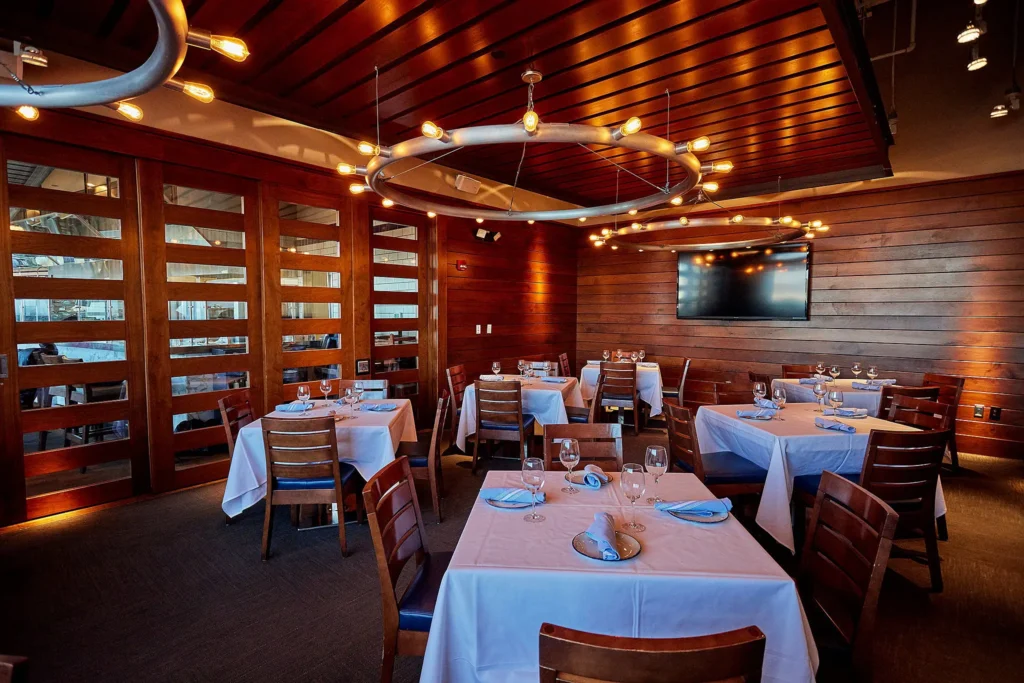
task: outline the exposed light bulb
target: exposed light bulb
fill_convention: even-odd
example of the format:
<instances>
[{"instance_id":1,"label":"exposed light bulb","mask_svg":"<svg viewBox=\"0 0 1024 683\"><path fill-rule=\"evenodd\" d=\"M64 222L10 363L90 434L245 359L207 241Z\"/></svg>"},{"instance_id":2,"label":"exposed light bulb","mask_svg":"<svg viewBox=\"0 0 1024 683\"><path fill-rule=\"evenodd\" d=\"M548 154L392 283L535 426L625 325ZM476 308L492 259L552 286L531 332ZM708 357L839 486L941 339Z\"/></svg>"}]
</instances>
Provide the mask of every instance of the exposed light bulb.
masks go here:
<instances>
[{"instance_id":1,"label":"exposed light bulb","mask_svg":"<svg viewBox=\"0 0 1024 683\"><path fill-rule=\"evenodd\" d=\"M642 228L641 224L637 222L633 222L630 227L635 230L638 230Z\"/></svg>"},{"instance_id":2,"label":"exposed light bulb","mask_svg":"<svg viewBox=\"0 0 1024 683\"><path fill-rule=\"evenodd\" d=\"M679 218L679 223L684 226L688 224L688 218L684 216Z\"/></svg>"},{"instance_id":3,"label":"exposed light bulb","mask_svg":"<svg viewBox=\"0 0 1024 683\"><path fill-rule=\"evenodd\" d=\"M731 161L724 161L722 162L716 162L712 164L712 171L719 173L729 173L734 167Z\"/></svg>"},{"instance_id":4,"label":"exposed light bulb","mask_svg":"<svg viewBox=\"0 0 1024 683\"><path fill-rule=\"evenodd\" d=\"M812 239L815 237L815 233L812 231L807 231L804 236L804 237L808 239Z\"/></svg>"},{"instance_id":5,"label":"exposed light bulb","mask_svg":"<svg viewBox=\"0 0 1024 683\"><path fill-rule=\"evenodd\" d=\"M710 139L706 136L701 136L689 142L688 145L689 151L698 152L705 151L710 147L711 143Z\"/></svg>"},{"instance_id":6,"label":"exposed light bulb","mask_svg":"<svg viewBox=\"0 0 1024 683\"><path fill-rule=\"evenodd\" d=\"M594 246L596 247L600 247L604 245L606 243L602 240L598 240L594 242Z\"/></svg>"},{"instance_id":7,"label":"exposed light bulb","mask_svg":"<svg viewBox=\"0 0 1024 683\"><path fill-rule=\"evenodd\" d=\"M15 109L16 113L24 119L30 121L36 121L39 117L39 111L36 107L29 105L22 105Z\"/></svg>"},{"instance_id":8,"label":"exposed light bulb","mask_svg":"<svg viewBox=\"0 0 1024 683\"><path fill-rule=\"evenodd\" d=\"M731 218L731 222L735 223L739 223L743 222L745 216L737 214Z\"/></svg>"},{"instance_id":9,"label":"exposed light bulb","mask_svg":"<svg viewBox=\"0 0 1024 683\"><path fill-rule=\"evenodd\" d=\"M626 122L621 125L618 130L622 136L627 136L639 132L643 126L640 118L635 116L629 118Z\"/></svg>"},{"instance_id":10,"label":"exposed light bulb","mask_svg":"<svg viewBox=\"0 0 1024 683\"><path fill-rule=\"evenodd\" d=\"M618 246L616 245L612 245L611 248L613 250L617 250L618 248Z\"/></svg>"},{"instance_id":11,"label":"exposed light bulb","mask_svg":"<svg viewBox=\"0 0 1024 683\"><path fill-rule=\"evenodd\" d=\"M637 209L631 209L628 211L628 215L635 216L633 215L637 215L638 211Z\"/></svg>"},{"instance_id":12,"label":"exposed light bulb","mask_svg":"<svg viewBox=\"0 0 1024 683\"><path fill-rule=\"evenodd\" d=\"M587 217L579 217L578 220L581 223L585 223L587 219Z\"/></svg>"},{"instance_id":13,"label":"exposed light bulb","mask_svg":"<svg viewBox=\"0 0 1024 683\"><path fill-rule=\"evenodd\" d=\"M824 223L820 220L814 220L809 223L810 227L815 228L821 227L820 226Z\"/></svg>"},{"instance_id":14,"label":"exposed light bulb","mask_svg":"<svg viewBox=\"0 0 1024 683\"><path fill-rule=\"evenodd\" d=\"M115 102L104 105L116 111L125 118L134 122L142 121L143 117L143 112L141 108L133 103L129 102Z\"/></svg>"},{"instance_id":15,"label":"exposed light bulb","mask_svg":"<svg viewBox=\"0 0 1024 683\"><path fill-rule=\"evenodd\" d=\"M533 225L535 222L535 220L533 219L528 219L527 222L529 225Z\"/></svg>"},{"instance_id":16,"label":"exposed light bulb","mask_svg":"<svg viewBox=\"0 0 1024 683\"><path fill-rule=\"evenodd\" d=\"M990 113L990 118L1000 118L1008 115L1009 111L1005 105L999 104L994 107Z\"/></svg>"},{"instance_id":17,"label":"exposed light bulb","mask_svg":"<svg viewBox=\"0 0 1024 683\"><path fill-rule=\"evenodd\" d=\"M338 173L342 175L351 175L356 173L356 166L350 164L344 163L339 163L336 168Z\"/></svg>"},{"instance_id":18,"label":"exposed light bulb","mask_svg":"<svg viewBox=\"0 0 1024 683\"><path fill-rule=\"evenodd\" d=\"M383 198L381 203L384 207L389 208L393 206L394 206L394 201L389 198Z\"/></svg>"},{"instance_id":19,"label":"exposed light bulb","mask_svg":"<svg viewBox=\"0 0 1024 683\"><path fill-rule=\"evenodd\" d=\"M981 6L986 4L988 0L974 0L974 4L978 6Z\"/></svg>"},{"instance_id":20,"label":"exposed light bulb","mask_svg":"<svg viewBox=\"0 0 1024 683\"><path fill-rule=\"evenodd\" d=\"M482 224L484 221L484 219L479 217L475 219L478 224Z\"/></svg>"},{"instance_id":21,"label":"exposed light bulb","mask_svg":"<svg viewBox=\"0 0 1024 683\"><path fill-rule=\"evenodd\" d=\"M187 95L203 103L211 103L215 98L215 94L212 88L204 84L186 81L184 82L182 91Z\"/></svg>"},{"instance_id":22,"label":"exposed light bulb","mask_svg":"<svg viewBox=\"0 0 1024 683\"><path fill-rule=\"evenodd\" d=\"M964 30L958 34L957 41L962 44L972 42L976 40L980 37L981 33L980 29L971 21Z\"/></svg>"},{"instance_id":23,"label":"exposed light bulb","mask_svg":"<svg viewBox=\"0 0 1024 683\"><path fill-rule=\"evenodd\" d=\"M822 225L815 228L817 232L827 232L831 229L829 225Z\"/></svg>"},{"instance_id":24,"label":"exposed light bulb","mask_svg":"<svg viewBox=\"0 0 1024 683\"><path fill-rule=\"evenodd\" d=\"M353 183L355 184L350 184L349 189L350 193L357 195L364 193L368 189L366 185L362 183Z\"/></svg>"},{"instance_id":25,"label":"exposed light bulb","mask_svg":"<svg viewBox=\"0 0 1024 683\"><path fill-rule=\"evenodd\" d=\"M434 139L441 139L445 132L444 129L430 121L426 121L421 126L421 132L423 136Z\"/></svg>"},{"instance_id":26,"label":"exposed light bulb","mask_svg":"<svg viewBox=\"0 0 1024 683\"><path fill-rule=\"evenodd\" d=\"M436 213L432 211L428 211L427 214L428 218L432 218L430 219L436 218L437 214Z\"/></svg>"},{"instance_id":27,"label":"exposed light bulb","mask_svg":"<svg viewBox=\"0 0 1024 683\"><path fill-rule=\"evenodd\" d=\"M217 35L210 35L210 49L211 49L237 62L243 62L250 54L245 42L237 38Z\"/></svg>"},{"instance_id":28,"label":"exposed light bulb","mask_svg":"<svg viewBox=\"0 0 1024 683\"><path fill-rule=\"evenodd\" d=\"M381 149L377 146L368 142L363 141L358 143L357 147L357 151L364 156L377 156Z\"/></svg>"},{"instance_id":29,"label":"exposed light bulb","mask_svg":"<svg viewBox=\"0 0 1024 683\"><path fill-rule=\"evenodd\" d=\"M592 241L596 241L599 239L597 235L595 234L590 234L589 236L589 240Z\"/></svg>"},{"instance_id":30,"label":"exposed light bulb","mask_svg":"<svg viewBox=\"0 0 1024 683\"><path fill-rule=\"evenodd\" d=\"M671 205L677 206L681 205L683 202L683 196L679 195L674 197L670 200Z\"/></svg>"},{"instance_id":31,"label":"exposed light bulb","mask_svg":"<svg viewBox=\"0 0 1024 683\"><path fill-rule=\"evenodd\" d=\"M719 184L714 181L711 181L702 183L701 189L706 192L711 193L717 192L719 189Z\"/></svg>"},{"instance_id":32,"label":"exposed light bulb","mask_svg":"<svg viewBox=\"0 0 1024 683\"><path fill-rule=\"evenodd\" d=\"M539 124L539 117L537 113L531 109L526 112L523 117L523 122L524 128L527 132L532 133L536 131Z\"/></svg>"},{"instance_id":33,"label":"exposed light bulb","mask_svg":"<svg viewBox=\"0 0 1024 683\"><path fill-rule=\"evenodd\" d=\"M638 252L642 253L645 250L641 248L642 249L638 249Z\"/></svg>"},{"instance_id":34,"label":"exposed light bulb","mask_svg":"<svg viewBox=\"0 0 1024 683\"><path fill-rule=\"evenodd\" d=\"M790 216L785 216L781 218L780 217L779 222L780 224L787 225L793 222L793 218Z\"/></svg>"},{"instance_id":35,"label":"exposed light bulb","mask_svg":"<svg viewBox=\"0 0 1024 683\"><path fill-rule=\"evenodd\" d=\"M609 228L602 228L600 232L602 236L607 236L611 234L612 230Z\"/></svg>"}]
</instances>

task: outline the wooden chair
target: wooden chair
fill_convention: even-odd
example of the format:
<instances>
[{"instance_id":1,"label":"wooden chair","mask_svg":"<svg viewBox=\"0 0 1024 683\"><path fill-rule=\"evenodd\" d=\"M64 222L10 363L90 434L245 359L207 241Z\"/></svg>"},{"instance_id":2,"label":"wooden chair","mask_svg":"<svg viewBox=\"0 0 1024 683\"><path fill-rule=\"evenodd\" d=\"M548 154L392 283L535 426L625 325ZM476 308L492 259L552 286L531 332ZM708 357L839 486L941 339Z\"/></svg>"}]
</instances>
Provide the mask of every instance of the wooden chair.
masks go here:
<instances>
[{"instance_id":1,"label":"wooden chair","mask_svg":"<svg viewBox=\"0 0 1024 683\"><path fill-rule=\"evenodd\" d=\"M941 592L943 587L935 524L935 500L938 477L950 434L949 430L915 432L895 432L872 430L869 435L866 454L861 476L861 485L887 503L899 514L898 530L920 533L924 538L933 591Z\"/></svg>"},{"instance_id":2,"label":"wooden chair","mask_svg":"<svg viewBox=\"0 0 1024 683\"><path fill-rule=\"evenodd\" d=\"M684 399L684 389L687 376L691 363L691 358L683 357L682 371L681 373L679 382L676 389L663 390L663 397L676 398L678 403L682 406Z\"/></svg>"},{"instance_id":3,"label":"wooden chair","mask_svg":"<svg viewBox=\"0 0 1024 683\"><path fill-rule=\"evenodd\" d=\"M752 391L737 391L737 385L733 384L722 385L715 383L715 405L749 405L753 406L754 397Z\"/></svg>"},{"instance_id":4,"label":"wooden chair","mask_svg":"<svg viewBox=\"0 0 1024 683\"><path fill-rule=\"evenodd\" d=\"M937 401L954 406L954 417L959 407L966 380L960 377L930 373L925 373L924 378L924 386L938 386L940 390ZM959 470L958 448L956 440L955 417L948 446L948 450L951 460L951 467L955 473Z\"/></svg>"},{"instance_id":5,"label":"wooden chair","mask_svg":"<svg viewBox=\"0 0 1024 683\"><path fill-rule=\"evenodd\" d=\"M441 449L442 435L450 404L450 393L446 388L438 400L433 429L418 432L418 442L400 442L395 457L406 456L413 479L425 480L429 482L431 497L438 523L442 523L442 512L441 503L444 493L441 459Z\"/></svg>"},{"instance_id":6,"label":"wooden chair","mask_svg":"<svg viewBox=\"0 0 1024 683\"><path fill-rule=\"evenodd\" d=\"M504 381L492 382L477 380L475 384L476 416L476 426L473 457L471 470L475 475L481 441L518 441L521 463L527 457L529 440L534 434L535 419L533 415L523 414L522 391L520 381Z\"/></svg>"},{"instance_id":7,"label":"wooden chair","mask_svg":"<svg viewBox=\"0 0 1024 683\"><path fill-rule=\"evenodd\" d=\"M602 362L600 366L600 374L605 378L600 408L614 407L620 410L632 410L634 414L633 419L634 435L638 435L640 419L642 411L637 386L637 373L636 364L629 362Z\"/></svg>"},{"instance_id":8,"label":"wooden chair","mask_svg":"<svg viewBox=\"0 0 1024 683\"><path fill-rule=\"evenodd\" d=\"M881 397L879 403L879 407L875 417L886 420L889 414L894 396L901 395L932 401L936 401L938 396L939 391L938 387L929 386L923 387L917 387L897 385L884 385L881 390Z\"/></svg>"},{"instance_id":9,"label":"wooden chair","mask_svg":"<svg viewBox=\"0 0 1024 683\"><path fill-rule=\"evenodd\" d=\"M28 677L27 672L28 662L27 658L19 656L0 655L0 683L28 683Z\"/></svg>"},{"instance_id":10,"label":"wooden chair","mask_svg":"<svg viewBox=\"0 0 1024 683\"><path fill-rule=\"evenodd\" d=\"M826 655L839 649L848 655L865 680L870 680L871 646L879 595L898 521L898 514L878 496L831 472L824 472L814 503L809 530L804 543L797 580L804 606L812 625L823 666L827 666Z\"/></svg>"},{"instance_id":11,"label":"wooden chair","mask_svg":"<svg viewBox=\"0 0 1024 683\"><path fill-rule=\"evenodd\" d=\"M951 430L955 424L956 406L935 401L920 399L905 395L898 394L893 397L889 412L886 419L891 422L911 426L930 431L943 430Z\"/></svg>"},{"instance_id":12,"label":"wooden chair","mask_svg":"<svg viewBox=\"0 0 1024 683\"><path fill-rule=\"evenodd\" d=\"M782 375L784 379L796 379L812 377L816 375L816 367L812 365L782 365Z\"/></svg>"},{"instance_id":13,"label":"wooden chair","mask_svg":"<svg viewBox=\"0 0 1024 683\"><path fill-rule=\"evenodd\" d=\"M760 682L766 642L765 635L755 626L704 636L672 638L636 638L595 634L545 623L540 628L539 643L540 683L574 681L593 683L663 683Z\"/></svg>"},{"instance_id":14,"label":"wooden chair","mask_svg":"<svg viewBox=\"0 0 1024 683\"><path fill-rule=\"evenodd\" d=\"M427 537L407 457L400 457L380 470L364 487L363 496L380 579L383 620L383 636L381 682L391 682L395 655L423 656L442 578L451 560L452 553L429 553L427 545ZM400 597L397 592L397 582L407 562L415 557L416 571L410 584Z\"/></svg>"},{"instance_id":15,"label":"wooden chair","mask_svg":"<svg viewBox=\"0 0 1024 683\"><path fill-rule=\"evenodd\" d=\"M606 471L622 471L623 457L621 424L551 424L544 427L544 452L545 470L557 469L564 470L559 459L559 451L563 439L577 439L580 450L580 461L577 470L581 471L587 464L596 464Z\"/></svg>"},{"instance_id":16,"label":"wooden chair","mask_svg":"<svg viewBox=\"0 0 1024 683\"><path fill-rule=\"evenodd\" d=\"M772 380L771 375L764 373L757 373L752 371L748 371L748 378L751 384L758 382L763 382L765 385L770 395Z\"/></svg>"},{"instance_id":17,"label":"wooden chair","mask_svg":"<svg viewBox=\"0 0 1024 683\"><path fill-rule=\"evenodd\" d=\"M452 443L454 443L457 432L458 424L461 415L465 391L468 385L468 378L464 365L457 365L446 369L446 373L453 409L451 412L451 422L450 429Z\"/></svg>"},{"instance_id":18,"label":"wooden chair","mask_svg":"<svg viewBox=\"0 0 1024 683\"><path fill-rule=\"evenodd\" d=\"M666 401L663 406L668 426L670 470L674 467L684 472L692 473L718 497L761 493L768 471L737 454L727 451L705 454L701 453L691 412L677 403Z\"/></svg>"},{"instance_id":19,"label":"wooden chair","mask_svg":"<svg viewBox=\"0 0 1024 683\"><path fill-rule=\"evenodd\" d=\"M574 377L567 353L561 353L558 358L561 375L565 377Z\"/></svg>"},{"instance_id":20,"label":"wooden chair","mask_svg":"<svg viewBox=\"0 0 1024 683\"><path fill-rule=\"evenodd\" d=\"M240 429L253 422L255 418L251 405L250 390L246 389L229 394L218 400L218 406L222 424L224 428L228 448L229 460L233 457L234 446ZM231 517L225 515L227 523L231 523Z\"/></svg>"},{"instance_id":21,"label":"wooden chair","mask_svg":"<svg viewBox=\"0 0 1024 683\"><path fill-rule=\"evenodd\" d=\"M567 417L570 424L595 424L597 412L599 408L604 385L604 376L599 374L597 384L589 407L585 408L584 407L566 406Z\"/></svg>"},{"instance_id":22,"label":"wooden chair","mask_svg":"<svg viewBox=\"0 0 1024 683\"><path fill-rule=\"evenodd\" d=\"M316 418L274 418L264 417L261 422L267 463L267 493L261 557L264 562L268 559L272 531L273 507L278 505L337 504L339 517L338 532L343 556L348 556L344 518L344 497L349 488L361 481L352 465L339 462L334 419L330 417ZM361 509L357 488L350 493L356 493L357 511Z\"/></svg>"},{"instance_id":23,"label":"wooden chair","mask_svg":"<svg viewBox=\"0 0 1024 683\"><path fill-rule=\"evenodd\" d=\"M363 397L369 399L385 400L389 398L389 380L385 379L356 379L354 380L334 380L337 386L338 396L343 395L346 389L350 389L354 390L356 383L361 384L364 390Z\"/></svg>"}]
</instances>

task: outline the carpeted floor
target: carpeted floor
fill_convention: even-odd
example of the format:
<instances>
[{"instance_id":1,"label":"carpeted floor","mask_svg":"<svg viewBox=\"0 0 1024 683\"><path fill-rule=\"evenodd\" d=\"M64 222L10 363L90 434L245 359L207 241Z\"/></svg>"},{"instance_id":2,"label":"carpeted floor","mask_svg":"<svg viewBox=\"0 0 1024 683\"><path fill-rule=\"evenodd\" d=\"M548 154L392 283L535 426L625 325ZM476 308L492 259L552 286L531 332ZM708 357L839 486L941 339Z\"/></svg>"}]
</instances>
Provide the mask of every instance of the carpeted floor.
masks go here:
<instances>
[{"instance_id":1,"label":"carpeted floor","mask_svg":"<svg viewBox=\"0 0 1024 683\"><path fill-rule=\"evenodd\" d=\"M260 563L261 504L227 527L219 507L223 484L215 484L147 501L33 525L0 536L0 652L31 657L31 682L176 681L229 683L255 681L377 681L381 638L379 584L367 526L348 526L351 557L342 559L334 530L297 531L289 526L287 508L277 510L272 561ZM964 456L965 473L944 479L951 539L941 545L946 591L937 595L926 592L927 569L910 560L893 560L883 591L875 650L877 682L1022 680L1024 653L1024 462ZM453 550L481 480L470 475L465 457L446 457L445 474L448 491L445 523L437 526L426 495L421 494L432 549ZM651 431L625 440L627 459L641 461L646 443L665 441L664 432ZM394 681L417 681L419 658L399 658ZM492 467L516 467L516 463L493 462Z\"/></svg>"}]
</instances>

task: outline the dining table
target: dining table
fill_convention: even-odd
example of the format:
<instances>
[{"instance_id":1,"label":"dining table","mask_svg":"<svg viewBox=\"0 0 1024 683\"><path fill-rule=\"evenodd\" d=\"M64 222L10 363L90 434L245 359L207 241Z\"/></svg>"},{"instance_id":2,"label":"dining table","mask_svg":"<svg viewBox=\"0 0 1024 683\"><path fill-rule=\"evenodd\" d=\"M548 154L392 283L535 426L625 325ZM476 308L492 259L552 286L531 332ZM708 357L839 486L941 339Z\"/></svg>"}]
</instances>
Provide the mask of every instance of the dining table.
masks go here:
<instances>
[{"instance_id":1,"label":"dining table","mask_svg":"<svg viewBox=\"0 0 1024 683\"><path fill-rule=\"evenodd\" d=\"M540 627L544 622L595 633L626 637L659 638L707 635L754 625L767 635L762 680L792 683L812 683L818 662L817 650L794 582L733 516L714 524L684 522L656 509L645 500L652 491L651 483L635 507L636 519L647 528L639 533L622 528L630 518L630 504L619 488L619 473L611 473L608 485L571 495L562 492L565 472L544 472L545 502L536 509L546 520L532 524L523 519L527 509L497 509L478 497L472 509L439 589L419 680L424 683L533 683L539 679L538 644ZM587 529L598 512L610 513L618 530L628 533L641 543L639 555L622 561L594 560L574 550L573 538ZM693 474L671 473L662 476L655 490L664 500L707 500L715 497ZM487 473L483 487L522 487L521 472L494 471Z\"/></svg>"},{"instance_id":2,"label":"dining table","mask_svg":"<svg viewBox=\"0 0 1024 683\"><path fill-rule=\"evenodd\" d=\"M637 390L640 398L651 407L650 416L656 416L661 414L663 410L663 382L659 364L655 362L646 362L640 361L636 363L637 375ZM589 401L593 396L600 373L600 360L589 360L581 371L580 382L583 399Z\"/></svg>"},{"instance_id":3,"label":"dining table","mask_svg":"<svg viewBox=\"0 0 1024 683\"><path fill-rule=\"evenodd\" d=\"M829 391L840 389L843 393L843 407L866 409L871 416L876 416L880 404L882 392L881 388L874 390L855 388L852 385L855 381L862 384L868 383L867 379L856 380L840 378L833 380L830 376L826 385ZM787 403L817 403L818 399L813 392L813 384L800 384L798 379L773 379L771 384L772 389L781 388L785 391Z\"/></svg>"},{"instance_id":4,"label":"dining table","mask_svg":"<svg viewBox=\"0 0 1024 683\"><path fill-rule=\"evenodd\" d=\"M830 418L853 427L856 431L852 433L816 427L815 418L823 416L816 404L787 402L785 408L777 412L777 419L757 420L738 417L737 411L755 412L753 404L735 405L699 406L695 420L697 439L701 454L729 451L741 456L767 470L767 476L754 521L779 542L795 554L795 545L790 504L796 475L819 475L824 471L848 474L862 472L870 430L899 431L920 431L913 427L883 420L870 416L858 418ZM942 516L946 511L940 480L936 493L935 517Z\"/></svg>"},{"instance_id":5,"label":"dining table","mask_svg":"<svg viewBox=\"0 0 1024 683\"><path fill-rule=\"evenodd\" d=\"M568 417L566 407L586 407L576 378L568 377L528 377L516 375L494 375L483 377L501 377L503 381L518 381L522 386L523 414L533 415L539 428L549 424L568 424ZM476 392L474 383L467 387L464 394L461 413L456 434L456 444L464 453L466 448L466 438L476 432Z\"/></svg>"},{"instance_id":6,"label":"dining table","mask_svg":"<svg viewBox=\"0 0 1024 683\"><path fill-rule=\"evenodd\" d=\"M403 397L384 400L363 399L353 411L335 401L323 400L311 401L313 408L302 412L271 411L266 417L289 419L307 419L332 415L343 418L335 422L339 461L352 464L364 480L368 480L393 459L401 441L417 442L417 434L411 402ZM230 517L234 517L266 496L267 471L261 420L256 420L240 429L235 443L222 502L222 510ZM377 412L366 407L380 404L391 404L396 407L388 412Z\"/></svg>"}]
</instances>

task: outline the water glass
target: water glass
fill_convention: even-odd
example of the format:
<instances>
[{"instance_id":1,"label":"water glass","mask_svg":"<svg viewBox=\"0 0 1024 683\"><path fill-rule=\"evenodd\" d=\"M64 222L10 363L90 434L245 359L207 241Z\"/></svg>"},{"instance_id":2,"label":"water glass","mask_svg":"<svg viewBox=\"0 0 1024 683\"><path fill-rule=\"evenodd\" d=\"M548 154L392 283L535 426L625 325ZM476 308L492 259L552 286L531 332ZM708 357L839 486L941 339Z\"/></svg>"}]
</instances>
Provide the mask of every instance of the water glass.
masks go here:
<instances>
[{"instance_id":1,"label":"water glass","mask_svg":"<svg viewBox=\"0 0 1024 683\"><path fill-rule=\"evenodd\" d=\"M545 516L536 514L536 495L544 485L544 462L542 458L530 457L524 460L522 467L522 480L525 486L531 493L531 513L527 514L524 519L529 522L537 523L545 521Z\"/></svg>"},{"instance_id":2,"label":"water glass","mask_svg":"<svg viewBox=\"0 0 1024 683\"><path fill-rule=\"evenodd\" d=\"M822 361L818 361L815 367L816 371L818 375L824 375L826 367Z\"/></svg>"},{"instance_id":3,"label":"water glass","mask_svg":"<svg viewBox=\"0 0 1024 683\"><path fill-rule=\"evenodd\" d=\"M841 373L840 369L838 365L832 365L829 369L829 375L832 377L833 381L839 377Z\"/></svg>"},{"instance_id":4,"label":"water glass","mask_svg":"<svg viewBox=\"0 0 1024 683\"><path fill-rule=\"evenodd\" d=\"M765 383L760 381L758 382L754 382L752 386L752 391L755 398L756 399L764 399L767 394L767 389ZM756 400L755 401L755 407L756 405Z\"/></svg>"},{"instance_id":5,"label":"water glass","mask_svg":"<svg viewBox=\"0 0 1024 683\"><path fill-rule=\"evenodd\" d=\"M635 463L628 463L623 466L620 477L620 487L623 495L631 501L632 521L624 525L624 528L637 532L645 531L646 527L635 520L635 502L645 493L645 477L643 467Z\"/></svg>"},{"instance_id":6,"label":"water glass","mask_svg":"<svg viewBox=\"0 0 1024 683\"><path fill-rule=\"evenodd\" d=\"M501 371L501 363L496 361L492 363L491 367L493 375L500 375Z\"/></svg>"},{"instance_id":7,"label":"water glass","mask_svg":"<svg viewBox=\"0 0 1024 683\"><path fill-rule=\"evenodd\" d=\"M826 396L827 392L826 385L822 382L818 382L813 385L812 390L817 399L819 404L817 412L823 412L822 399Z\"/></svg>"},{"instance_id":8,"label":"water glass","mask_svg":"<svg viewBox=\"0 0 1024 683\"><path fill-rule=\"evenodd\" d=\"M647 473L654 477L654 496L647 498L647 503L652 504L663 502L657 492L657 485L660 477L667 472L669 464L667 451L665 447L659 445L647 446L645 461Z\"/></svg>"},{"instance_id":9,"label":"water glass","mask_svg":"<svg viewBox=\"0 0 1024 683\"><path fill-rule=\"evenodd\" d=\"M781 411L785 406L787 398L785 391L781 386L773 389L772 395L775 406L778 411ZM777 420L782 421L783 419L777 411L776 418Z\"/></svg>"},{"instance_id":10,"label":"water glass","mask_svg":"<svg viewBox=\"0 0 1024 683\"><path fill-rule=\"evenodd\" d=\"M355 403L359 403L363 400L364 390L364 385L360 382L356 382L353 387L353 392L356 399Z\"/></svg>"},{"instance_id":11,"label":"water glass","mask_svg":"<svg viewBox=\"0 0 1024 683\"><path fill-rule=\"evenodd\" d=\"M298 400L304 403L308 401L310 397L310 390L307 384L301 384L297 389L296 395Z\"/></svg>"},{"instance_id":12,"label":"water glass","mask_svg":"<svg viewBox=\"0 0 1024 683\"><path fill-rule=\"evenodd\" d=\"M868 367L866 374L869 380L873 380L877 378L879 373L877 367L873 365Z\"/></svg>"},{"instance_id":13,"label":"water glass","mask_svg":"<svg viewBox=\"0 0 1024 683\"><path fill-rule=\"evenodd\" d=\"M851 371L855 378L859 378L862 371L862 367L860 362L854 362L851 367Z\"/></svg>"},{"instance_id":14,"label":"water glass","mask_svg":"<svg viewBox=\"0 0 1024 683\"><path fill-rule=\"evenodd\" d=\"M319 384L319 388L324 396L325 403L328 399L329 395L332 390L332 384L331 380L327 379L321 379Z\"/></svg>"},{"instance_id":15,"label":"water glass","mask_svg":"<svg viewBox=\"0 0 1024 683\"><path fill-rule=\"evenodd\" d=\"M357 400L353 393L352 388L346 388L344 394L341 398L343 404L348 406L350 415L354 409L353 407Z\"/></svg>"},{"instance_id":16,"label":"water glass","mask_svg":"<svg viewBox=\"0 0 1024 683\"><path fill-rule=\"evenodd\" d=\"M603 360L607 362L610 358L611 355L609 350L605 349L604 351L603 349L602 356Z\"/></svg>"},{"instance_id":17,"label":"water glass","mask_svg":"<svg viewBox=\"0 0 1024 683\"><path fill-rule=\"evenodd\" d=\"M838 390L831 390L828 395L829 404L830 404L834 411L842 406L844 401L844 396L842 391Z\"/></svg>"},{"instance_id":18,"label":"water glass","mask_svg":"<svg viewBox=\"0 0 1024 683\"><path fill-rule=\"evenodd\" d=\"M519 360L517 365L520 375L524 375L524 372L526 368L526 364L525 360Z\"/></svg>"},{"instance_id":19,"label":"water glass","mask_svg":"<svg viewBox=\"0 0 1024 683\"><path fill-rule=\"evenodd\" d=\"M563 439L560 446L559 457L560 462L568 471L567 477L569 484L560 491L572 495L580 491L572 485L572 475L574 467L579 463L580 459L579 445L577 439Z\"/></svg>"},{"instance_id":20,"label":"water glass","mask_svg":"<svg viewBox=\"0 0 1024 683\"><path fill-rule=\"evenodd\" d=\"M644 360L645 356L645 350L641 348L638 353L639 360L642 362Z\"/></svg>"}]
</instances>

